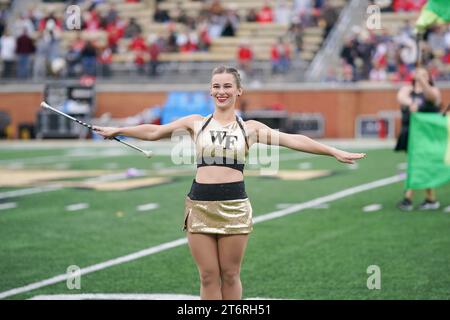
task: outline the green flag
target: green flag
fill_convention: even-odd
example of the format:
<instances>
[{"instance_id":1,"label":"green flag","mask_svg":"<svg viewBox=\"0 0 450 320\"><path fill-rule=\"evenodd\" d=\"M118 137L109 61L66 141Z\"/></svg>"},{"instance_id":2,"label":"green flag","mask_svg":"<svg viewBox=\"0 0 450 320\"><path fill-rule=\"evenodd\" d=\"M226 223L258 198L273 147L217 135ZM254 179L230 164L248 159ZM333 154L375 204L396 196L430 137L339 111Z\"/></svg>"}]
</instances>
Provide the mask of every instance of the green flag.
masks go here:
<instances>
[{"instance_id":1,"label":"green flag","mask_svg":"<svg viewBox=\"0 0 450 320\"><path fill-rule=\"evenodd\" d=\"M406 186L407 189L419 189L434 188L444 184L450 181L450 116L443 116L439 113L427 113L415 112L411 114L408 143L408 164Z\"/></svg>"},{"instance_id":2,"label":"green flag","mask_svg":"<svg viewBox=\"0 0 450 320\"><path fill-rule=\"evenodd\" d=\"M426 4L422 8L420 15L416 23L416 28L419 32L423 32L427 28L432 25L439 24L445 24L450 22L450 0L428 0Z\"/></svg>"}]
</instances>

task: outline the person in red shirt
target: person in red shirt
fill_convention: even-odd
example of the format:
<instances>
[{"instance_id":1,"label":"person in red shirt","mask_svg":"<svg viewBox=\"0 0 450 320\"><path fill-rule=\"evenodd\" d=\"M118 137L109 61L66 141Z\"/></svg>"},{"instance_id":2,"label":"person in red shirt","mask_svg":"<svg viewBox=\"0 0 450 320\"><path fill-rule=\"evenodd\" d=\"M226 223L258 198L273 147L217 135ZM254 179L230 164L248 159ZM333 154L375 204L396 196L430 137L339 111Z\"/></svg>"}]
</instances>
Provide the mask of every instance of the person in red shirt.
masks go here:
<instances>
[{"instance_id":1,"label":"person in red shirt","mask_svg":"<svg viewBox=\"0 0 450 320\"><path fill-rule=\"evenodd\" d=\"M291 59L290 55L290 49L288 44L284 42L283 38L280 38L277 43L272 46L271 51L272 73L286 73L289 68Z\"/></svg>"},{"instance_id":2,"label":"person in red shirt","mask_svg":"<svg viewBox=\"0 0 450 320\"><path fill-rule=\"evenodd\" d=\"M62 29L62 25L61 20L57 18L53 12L51 12L48 16L40 20L38 30L41 32L45 30L50 31L54 31L56 30L61 31Z\"/></svg>"},{"instance_id":3,"label":"person in red shirt","mask_svg":"<svg viewBox=\"0 0 450 320\"><path fill-rule=\"evenodd\" d=\"M101 25L100 18L96 10L94 9L89 12L86 13L85 18L85 30L91 31L95 31L99 30Z\"/></svg>"},{"instance_id":4,"label":"person in red shirt","mask_svg":"<svg viewBox=\"0 0 450 320\"><path fill-rule=\"evenodd\" d=\"M125 25L121 23L116 19L111 23L107 25L106 30L108 34L108 45L115 54L117 51L117 47L119 39L123 38Z\"/></svg>"},{"instance_id":5,"label":"person in red shirt","mask_svg":"<svg viewBox=\"0 0 450 320\"><path fill-rule=\"evenodd\" d=\"M134 54L134 61L136 66L137 66L139 74L143 74L145 71L145 63L147 51L148 50L147 45L144 39L141 34L142 33L139 33L134 36L129 46L129 50L131 50Z\"/></svg>"},{"instance_id":6,"label":"person in red shirt","mask_svg":"<svg viewBox=\"0 0 450 320\"><path fill-rule=\"evenodd\" d=\"M253 57L253 52L249 46L247 45L245 40L243 40L240 45L238 49L238 60L239 68L243 70L247 74L251 73L251 68Z\"/></svg>"},{"instance_id":7,"label":"person in red shirt","mask_svg":"<svg viewBox=\"0 0 450 320\"><path fill-rule=\"evenodd\" d=\"M257 14L257 21L260 23L269 23L273 22L273 11L271 7L269 5L267 1L265 1L265 4Z\"/></svg>"}]
</instances>

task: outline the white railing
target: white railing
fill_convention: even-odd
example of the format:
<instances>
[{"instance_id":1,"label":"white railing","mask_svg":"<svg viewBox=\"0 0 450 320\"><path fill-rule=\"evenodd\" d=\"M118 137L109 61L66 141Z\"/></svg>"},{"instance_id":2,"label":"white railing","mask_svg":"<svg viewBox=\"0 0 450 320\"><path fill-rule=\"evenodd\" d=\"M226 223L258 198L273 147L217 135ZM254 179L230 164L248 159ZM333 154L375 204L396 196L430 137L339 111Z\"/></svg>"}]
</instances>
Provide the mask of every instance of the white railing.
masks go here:
<instances>
[{"instance_id":1,"label":"white railing","mask_svg":"<svg viewBox=\"0 0 450 320\"><path fill-rule=\"evenodd\" d=\"M366 18L366 11L369 4L368 0L351 0L344 8L341 12L338 20L333 28L325 40L321 48L312 61L306 73L306 80L314 82L319 81L325 76L329 66L339 64L339 54L343 46L345 38L350 32L352 27L356 25L360 26Z\"/></svg>"}]
</instances>

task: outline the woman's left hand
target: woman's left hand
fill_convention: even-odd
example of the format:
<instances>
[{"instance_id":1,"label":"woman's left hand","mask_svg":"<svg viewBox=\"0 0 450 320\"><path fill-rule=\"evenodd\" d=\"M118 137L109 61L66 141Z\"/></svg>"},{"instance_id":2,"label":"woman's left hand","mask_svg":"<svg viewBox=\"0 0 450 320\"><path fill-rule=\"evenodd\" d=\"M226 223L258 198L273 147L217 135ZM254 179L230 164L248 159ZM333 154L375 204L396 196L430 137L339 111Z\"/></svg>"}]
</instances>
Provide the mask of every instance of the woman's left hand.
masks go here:
<instances>
[{"instance_id":1,"label":"woman's left hand","mask_svg":"<svg viewBox=\"0 0 450 320\"><path fill-rule=\"evenodd\" d=\"M364 153L352 153L336 149L336 150L333 155L337 160L343 163L354 164L356 159L357 160L364 158L367 155Z\"/></svg>"}]
</instances>

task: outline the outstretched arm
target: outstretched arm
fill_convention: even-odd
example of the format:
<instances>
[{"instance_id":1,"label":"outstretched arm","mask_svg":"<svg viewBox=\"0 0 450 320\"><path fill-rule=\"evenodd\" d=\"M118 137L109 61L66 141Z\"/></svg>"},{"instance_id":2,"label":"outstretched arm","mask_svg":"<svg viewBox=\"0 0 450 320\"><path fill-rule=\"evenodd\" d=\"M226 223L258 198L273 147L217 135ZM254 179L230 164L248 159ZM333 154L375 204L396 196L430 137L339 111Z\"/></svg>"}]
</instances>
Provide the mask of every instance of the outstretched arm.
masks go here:
<instances>
[{"instance_id":1,"label":"outstretched arm","mask_svg":"<svg viewBox=\"0 0 450 320\"><path fill-rule=\"evenodd\" d=\"M365 157L367 155L363 153L352 153L337 149L318 142L306 136L298 134L288 134L274 130L264 124L253 120L247 121L247 125L255 134L256 142L273 145L280 145L295 150L315 154L333 156L340 162L353 164L357 160Z\"/></svg>"},{"instance_id":2,"label":"outstretched arm","mask_svg":"<svg viewBox=\"0 0 450 320\"><path fill-rule=\"evenodd\" d=\"M169 138L174 131L179 130L186 130L192 133L194 129L194 125L196 121L201 121L203 118L199 115L190 115L164 125L145 124L131 127L102 127L94 126L94 131L102 136L107 140L116 136L123 136L132 137L143 140L148 140L153 141L165 138Z\"/></svg>"}]
</instances>

